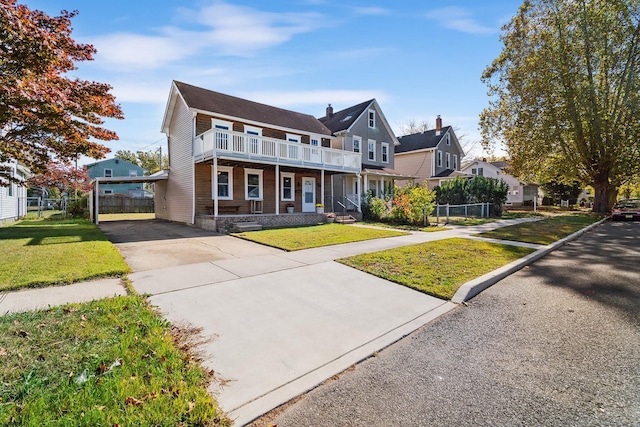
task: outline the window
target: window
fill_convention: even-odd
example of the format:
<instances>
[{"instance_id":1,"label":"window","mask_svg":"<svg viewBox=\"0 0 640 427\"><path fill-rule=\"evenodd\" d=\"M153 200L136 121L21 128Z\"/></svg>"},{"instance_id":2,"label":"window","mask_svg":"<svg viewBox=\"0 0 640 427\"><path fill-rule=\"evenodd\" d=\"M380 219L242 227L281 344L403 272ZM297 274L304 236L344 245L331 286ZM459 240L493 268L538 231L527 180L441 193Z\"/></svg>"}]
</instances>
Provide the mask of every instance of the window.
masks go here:
<instances>
[{"instance_id":1,"label":"window","mask_svg":"<svg viewBox=\"0 0 640 427\"><path fill-rule=\"evenodd\" d=\"M458 170L458 157L455 153L453 156L453 168L454 170Z\"/></svg>"},{"instance_id":2,"label":"window","mask_svg":"<svg viewBox=\"0 0 640 427\"><path fill-rule=\"evenodd\" d=\"M478 168L478 176L483 176L483 168Z\"/></svg>"},{"instance_id":3,"label":"window","mask_svg":"<svg viewBox=\"0 0 640 427\"><path fill-rule=\"evenodd\" d=\"M229 150L229 133L223 131L229 131L233 130L233 123L231 122L214 119L212 119L212 127L216 130L214 138L215 148L223 150Z\"/></svg>"},{"instance_id":4,"label":"window","mask_svg":"<svg viewBox=\"0 0 640 427\"><path fill-rule=\"evenodd\" d=\"M519 186L517 185L513 185L512 188L512 194L514 195L518 195L519 193Z\"/></svg>"},{"instance_id":5,"label":"window","mask_svg":"<svg viewBox=\"0 0 640 427\"><path fill-rule=\"evenodd\" d=\"M103 190L105 195L108 195L113 194L113 190L111 189L105 189Z\"/></svg>"},{"instance_id":6,"label":"window","mask_svg":"<svg viewBox=\"0 0 640 427\"><path fill-rule=\"evenodd\" d=\"M370 191L372 196L374 197L378 197L377 186L377 181L373 180L371 181L369 181L369 191Z\"/></svg>"},{"instance_id":7,"label":"window","mask_svg":"<svg viewBox=\"0 0 640 427\"><path fill-rule=\"evenodd\" d=\"M310 145L313 146L320 146L320 142L318 138L313 136L311 137L310 138Z\"/></svg>"},{"instance_id":8,"label":"window","mask_svg":"<svg viewBox=\"0 0 640 427\"><path fill-rule=\"evenodd\" d=\"M136 170L129 170L129 177L137 177L138 175Z\"/></svg>"},{"instance_id":9,"label":"window","mask_svg":"<svg viewBox=\"0 0 640 427\"><path fill-rule=\"evenodd\" d=\"M299 135L291 134L287 134L286 137L288 142L300 143L301 141L301 136Z\"/></svg>"},{"instance_id":10,"label":"window","mask_svg":"<svg viewBox=\"0 0 640 427\"><path fill-rule=\"evenodd\" d=\"M442 151L437 150L437 167L442 167Z\"/></svg>"},{"instance_id":11,"label":"window","mask_svg":"<svg viewBox=\"0 0 640 427\"><path fill-rule=\"evenodd\" d=\"M294 201L294 190L295 174L291 173L281 173L281 200L286 201Z\"/></svg>"},{"instance_id":12,"label":"window","mask_svg":"<svg viewBox=\"0 0 640 427\"><path fill-rule=\"evenodd\" d=\"M233 200L233 168L231 167L219 166L217 176L217 194L219 200Z\"/></svg>"},{"instance_id":13,"label":"window","mask_svg":"<svg viewBox=\"0 0 640 427\"><path fill-rule=\"evenodd\" d=\"M471 172L473 175L482 176L483 176L483 168L472 168Z\"/></svg>"},{"instance_id":14,"label":"window","mask_svg":"<svg viewBox=\"0 0 640 427\"><path fill-rule=\"evenodd\" d=\"M245 200L262 200L263 196L262 185L263 171L254 169L245 169Z\"/></svg>"},{"instance_id":15,"label":"window","mask_svg":"<svg viewBox=\"0 0 640 427\"><path fill-rule=\"evenodd\" d=\"M450 153L447 152L446 155L446 169L450 169L451 163L451 157Z\"/></svg>"},{"instance_id":16,"label":"window","mask_svg":"<svg viewBox=\"0 0 640 427\"><path fill-rule=\"evenodd\" d=\"M361 137L355 136L353 136L353 151L357 153L360 153L361 151L360 147L361 145Z\"/></svg>"},{"instance_id":17,"label":"window","mask_svg":"<svg viewBox=\"0 0 640 427\"><path fill-rule=\"evenodd\" d=\"M373 161L377 160L376 159L375 146L376 141L371 139L369 140L368 141L368 160Z\"/></svg>"},{"instance_id":18,"label":"window","mask_svg":"<svg viewBox=\"0 0 640 427\"><path fill-rule=\"evenodd\" d=\"M388 163L389 161L389 144L383 142L381 145L381 159L383 163Z\"/></svg>"},{"instance_id":19,"label":"window","mask_svg":"<svg viewBox=\"0 0 640 427\"><path fill-rule=\"evenodd\" d=\"M261 154L261 138L256 138L262 136L262 129L260 128L245 125L244 128L246 135L252 135L248 137L247 140L249 152L251 154Z\"/></svg>"},{"instance_id":20,"label":"window","mask_svg":"<svg viewBox=\"0 0 640 427\"><path fill-rule=\"evenodd\" d=\"M450 146L450 134L447 133L446 138L446 145L449 146Z\"/></svg>"},{"instance_id":21,"label":"window","mask_svg":"<svg viewBox=\"0 0 640 427\"><path fill-rule=\"evenodd\" d=\"M113 176L113 172L112 169L106 169L105 167L104 172L104 177L111 177Z\"/></svg>"},{"instance_id":22,"label":"window","mask_svg":"<svg viewBox=\"0 0 640 427\"><path fill-rule=\"evenodd\" d=\"M375 111L373 110L368 110L368 124L369 128L375 128Z\"/></svg>"}]
</instances>

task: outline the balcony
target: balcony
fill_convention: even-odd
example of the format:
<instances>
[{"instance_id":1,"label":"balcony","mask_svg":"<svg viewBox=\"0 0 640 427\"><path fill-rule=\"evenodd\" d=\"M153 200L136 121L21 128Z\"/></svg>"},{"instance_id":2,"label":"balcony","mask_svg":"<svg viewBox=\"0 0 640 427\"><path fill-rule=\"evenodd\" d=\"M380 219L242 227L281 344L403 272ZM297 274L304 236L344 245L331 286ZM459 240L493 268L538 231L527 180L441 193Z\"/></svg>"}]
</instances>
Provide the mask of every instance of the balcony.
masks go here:
<instances>
[{"instance_id":1,"label":"balcony","mask_svg":"<svg viewBox=\"0 0 640 427\"><path fill-rule=\"evenodd\" d=\"M196 163L215 158L235 159L263 163L276 164L354 173L361 172L361 154L352 152L292 142L220 129L212 129L195 137L193 144L193 154Z\"/></svg>"}]
</instances>

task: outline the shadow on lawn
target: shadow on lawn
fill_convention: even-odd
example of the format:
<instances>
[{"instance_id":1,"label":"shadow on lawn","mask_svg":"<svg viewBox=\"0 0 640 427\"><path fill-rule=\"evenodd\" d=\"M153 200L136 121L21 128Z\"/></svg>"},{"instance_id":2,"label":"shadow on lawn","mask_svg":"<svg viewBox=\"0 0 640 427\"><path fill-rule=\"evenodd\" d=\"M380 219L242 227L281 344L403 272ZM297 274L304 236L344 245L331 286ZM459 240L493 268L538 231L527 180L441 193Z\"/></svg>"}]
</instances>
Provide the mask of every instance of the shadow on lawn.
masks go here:
<instances>
[{"instance_id":1,"label":"shadow on lawn","mask_svg":"<svg viewBox=\"0 0 640 427\"><path fill-rule=\"evenodd\" d=\"M109 241L104 235L90 223L82 220L25 220L0 229L0 240L28 240L27 246L51 245L77 242L98 241Z\"/></svg>"}]
</instances>

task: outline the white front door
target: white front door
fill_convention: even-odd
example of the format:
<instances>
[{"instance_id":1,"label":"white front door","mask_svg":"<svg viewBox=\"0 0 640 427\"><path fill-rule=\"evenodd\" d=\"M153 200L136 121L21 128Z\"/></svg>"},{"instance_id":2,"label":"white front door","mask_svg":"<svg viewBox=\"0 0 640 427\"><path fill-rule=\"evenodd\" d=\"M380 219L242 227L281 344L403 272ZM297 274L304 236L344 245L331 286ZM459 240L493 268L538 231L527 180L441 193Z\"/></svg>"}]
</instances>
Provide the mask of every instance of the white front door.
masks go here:
<instances>
[{"instance_id":1,"label":"white front door","mask_svg":"<svg viewBox=\"0 0 640 427\"><path fill-rule=\"evenodd\" d=\"M302 177L302 212L315 212L315 182L316 182L314 177Z\"/></svg>"}]
</instances>

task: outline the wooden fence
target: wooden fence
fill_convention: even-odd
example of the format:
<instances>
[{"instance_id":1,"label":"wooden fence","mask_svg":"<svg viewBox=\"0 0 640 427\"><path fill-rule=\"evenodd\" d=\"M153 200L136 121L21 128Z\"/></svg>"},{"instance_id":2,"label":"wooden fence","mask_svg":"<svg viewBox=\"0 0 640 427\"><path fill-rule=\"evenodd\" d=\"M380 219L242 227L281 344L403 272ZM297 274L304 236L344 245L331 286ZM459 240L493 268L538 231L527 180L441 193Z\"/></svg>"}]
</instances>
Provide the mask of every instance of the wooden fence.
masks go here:
<instances>
[{"instance_id":1,"label":"wooden fence","mask_svg":"<svg viewBox=\"0 0 640 427\"><path fill-rule=\"evenodd\" d=\"M116 194L109 195L99 195L99 214L126 213L154 213L154 198L135 198L128 195Z\"/></svg>"}]
</instances>

